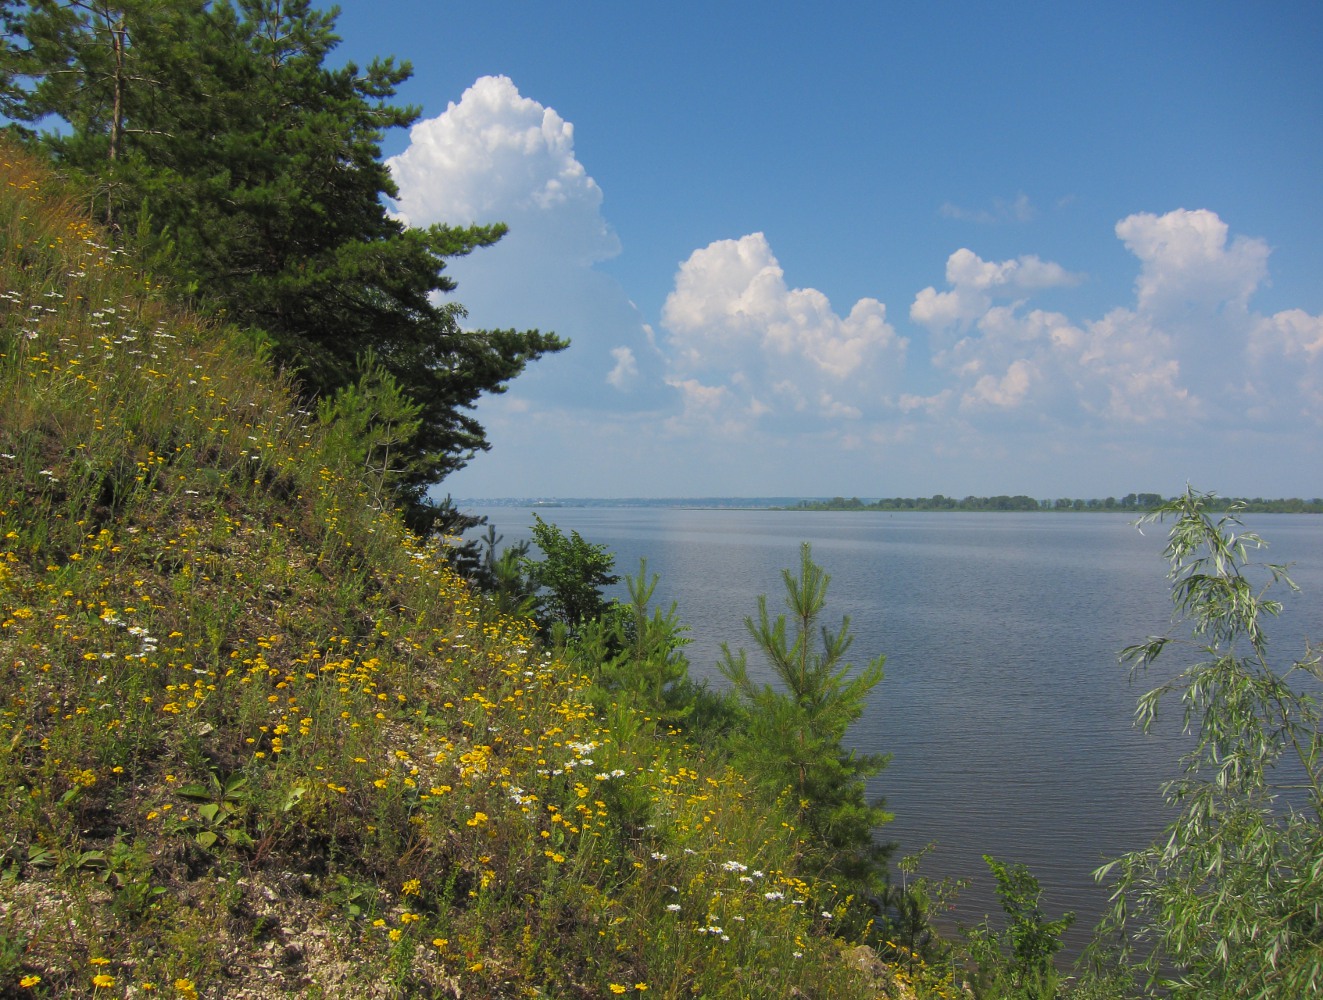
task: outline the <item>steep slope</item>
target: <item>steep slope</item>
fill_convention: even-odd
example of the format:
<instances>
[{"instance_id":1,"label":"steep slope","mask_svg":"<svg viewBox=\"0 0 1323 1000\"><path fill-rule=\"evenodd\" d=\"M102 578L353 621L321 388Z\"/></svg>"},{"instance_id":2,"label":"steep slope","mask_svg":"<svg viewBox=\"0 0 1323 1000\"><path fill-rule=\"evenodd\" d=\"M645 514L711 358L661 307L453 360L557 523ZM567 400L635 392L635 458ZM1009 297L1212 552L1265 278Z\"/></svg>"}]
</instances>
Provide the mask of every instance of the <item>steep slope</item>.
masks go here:
<instances>
[{"instance_id":1,"label":"steep slope","mask_svg":"<svg viewBox=\"0 0 1323 1000\"><path fill-rule=\"evenodd\" d=\"M356 476L338 431L304 412L239 331L213 328L175 310L118 256L35 162L5 147L0 167L0 781L5 819L0 845L0 996L614 996L877 996L893 974L876 963L864 974L843 960L813 886L794 875L799 843L780 810L745 796L740 778L710 765L676 733L621 710L596 718L583 697L588 682L540 649L527 621L499 617L446 567L443 543L414 539Z\"/></svg>"}]
</instances>

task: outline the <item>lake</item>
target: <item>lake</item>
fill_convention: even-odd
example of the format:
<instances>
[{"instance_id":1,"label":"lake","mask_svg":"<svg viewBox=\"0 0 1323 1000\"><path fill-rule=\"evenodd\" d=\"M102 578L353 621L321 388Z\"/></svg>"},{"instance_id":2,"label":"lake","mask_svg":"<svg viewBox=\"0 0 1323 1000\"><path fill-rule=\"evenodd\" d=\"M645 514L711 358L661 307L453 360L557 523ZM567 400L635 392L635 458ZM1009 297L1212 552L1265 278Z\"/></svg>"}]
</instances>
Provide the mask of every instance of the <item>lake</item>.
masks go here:
<instances>
[{"instance_id":1,"label":"lake","mask_svg":"<svg viewBox=\"0 0 1323 1000\"><path fill-rule=\"evenodd\" d=\"M660 579L655 596L664 606L674 601L693 642L686 648L692 677L725 684L715 667L722 642L750 651L751 672L770 680L742 623L765 592L773 614L782 609L781 569L797 567L799 544L806 540L831 579L824 623L835 627L848 614L854 634L852 663L887 654L886 675L851 734L851 744L864 752L890 752L894 760L869 786L897 817L881 833L899 845L898 857L936 841L923 872L972 879L952 918L971 925L999 908L982 854L1028 865L1043 885L1046 913L1077 912L1065 953L1078 954L1107 901L1091 874L1101 863L1155 839L1169 818L1158 787L1177 773L1176 760L1187 742L1172 711L1156 733L1142 734L1131 725L1137 695L1157 682L1129 684L1116 656L1123 647L1169 629L1171 612L1161 524L1136 529L1130 516L1109 514L825 512L656 508L542 507L543 519L612 549L620 575L636 573L641 557ZM1264 558L1289 563L1302 594L1280 593L1286 610L1266 627L1279 657L1299 656L1305 637L1323 638L1323 517L1257 514L1245 520L1270 543ZM530 536L531 508L463 506L490 518L507 544ZM1173 648L1158 663L1184 664Z\"/></svg>"}]
</instances>

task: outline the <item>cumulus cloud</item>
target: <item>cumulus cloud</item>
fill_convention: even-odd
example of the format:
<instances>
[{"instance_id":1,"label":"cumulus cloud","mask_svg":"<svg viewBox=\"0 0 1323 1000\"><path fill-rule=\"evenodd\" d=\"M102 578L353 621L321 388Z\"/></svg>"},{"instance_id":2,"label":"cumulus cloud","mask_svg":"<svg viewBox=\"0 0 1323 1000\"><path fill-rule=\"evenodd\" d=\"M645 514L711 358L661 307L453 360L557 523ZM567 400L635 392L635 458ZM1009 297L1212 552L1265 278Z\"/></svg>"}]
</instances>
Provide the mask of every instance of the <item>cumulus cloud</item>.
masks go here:
<instances>
[{"instance_id":1,"label":"cumulus cloud","mask_svg":"<svg viewBox=\"0 0 1323 1000\"><path fill-rule=\"evenodd\" d=\"M1212 211L1175 210L1160 216L1141 212L1118 222L1114 232L1139 262L1134 305L1111 308L1099 319L1075 321L1060 313L1028 308L1033 292L1079 280L1056 265L1026 257L1000 262L985 261L965 248L951 255L946 266L948 290L924 289L911 304L911 318L937 334L959 334L957 341L934 351L933 364L954 380L952 400L958 412L970 415L1035 415L1064 424L1131 425L1206 420L1228 425L1289 415L1317 414L1323 401L1323 320L1296 309L1267 317L1253 315L1249 300L1267 277L1268 246L1262 240L1229 236L1228 226ZM1281 387L1294 383L1294 391L1282 399ZM905 406L918 409L921 400L907 399Z\"/></svg>"},{"instance_id":2,"label":"cumulus cloud","mask_svg":"<svg viewBox=\"0 0 1323 1000\"><path fill-rule=\"evenodd\" d=\"M663 382L664 366L641 315L619 283L593 266L620 253L620 241L602 214L603 192L574 153L574 126L554 110L520 94L513 81L501 75L480 78L438 116L419 122L411 129L409 147L387 162L400 193L394 210L410 225L441 223L456 226L505 222L510 232L496 245L447 262L447 271L458 282L457 298L467 309L469 323L476 328L535 328L554 331L571 340L570 351L540 361L514 382L514 395L543 404L601 409L627 397L635 407L659 406L672 395Z\"/></svg>"},{"instance_id":3,"label":"cumulus cloud","mask_svg":"<svg viewBox=\"0 0 1323 1000\"><path fill-rule=\"evenodd\" d=\"M1117 222L1115 233L1141 262L1141 271L1136 283L1138 309L1152 313L1191 308L1212 309L1229 306L1244 311L1249 298L1266 277L1269 248L1263 240L1238 237L1228 245L1228 226L1213 212L1207 210L1189 211L1181 209L1158 216L1141 212Z\"/></svg>"},{"instance_id":4,"label":"cumulus cloud","mask_svg":"<svg viewBox=\"0 0 1323 1000\"><path fill-rule=\"evenodd\" d=\"M985 405L1003 409L1018 406L1025 398L1032 382L1039 378L1040 374L1031 362L1021 359L1011 363L1004 374L999 378L993 375L983 375L963 397L962 408L977 409Z\"/></svg>"},{"instance_id":5,"label":"cumulus cloud","mask_svg":"<svg viewBox=\"0 0 1323 1000\"><path fill-rule=\"evenodd\" d=\"M1279 415L1286 420L1316 426L1323 424L1323 316L1314 316L1298 308L1255 319L1250 341L1251 379L1247 388L1248 406L1252 415L1264 419Z\"/></svg>"},{"instance_id":6,"label":"cumulus cloud","mask_svg":"<svg viewBox=\"0 0 1323 1000\"><path fill-rule=\"evenodd\" d=\"M1311 365L1323 358L1323 317L1311 315L1302 310L1291 309L1260 320L1256 323L1251 343L1253 354L1258 358L1277 355Z\"/></svg>"},{"instance_id":7,"label":"cumulus cloud","mask_svg":"<svg viewBox=\"0 0 1323 1000\"><path fill-rule=\"evenodd\" d=\"M855 419L879 405L903 365L907 342L897 335L880 300L861 298L844 317L836 313L826 295L813 288L791 288L764 234L756 233L737 239L716 241L693 253L681 265L662 311L662 323L668 333L664 346L675 374L671 384L692 392L695 385L724 387L722 402L746 419L779 413L805 415L828 419Z\"/></svg>"},{"instance_id":8,"label":"cumulus cloud","mask_svg":"<svg viewBox=\"0 0 1323 1000\"><path fill-rule=\"evenodd\" d=\"M495 451L532 464L547 453L594 449L593 468L618 467L668 483L685 462L767 476L757 440L830 478L841 450L894 457L903 449L921 477L933 459L1000 475L1001 454L1031 454L999 431L1032 429L1050 449L1087 439L1110 447L1118 469L1129 470L1132 450L1154 440L1153 430L1218 429L1223 441L1245 428L1317 427L1323 420L1323 318L1297 309L1258 316L1251 301L1267 277L1269 246L1262 240L1236 235L1209 210L1131 214L1114 231L1137 263L1133 298L1090 318L1038 307L1036 296L1080 284L1083 276L1031 253L997 261L960 247L946 259L945 281L917 292L907 314L928 342L918 358L878 298L862 298L840 311L817 289L794 286L762 232L695 249L677 268L656 335L619 284L594 266L622 252L620 242L603 214L603 191L574 153L574 127L555 110L523 96L508 77L483 77L440 115L415 125L408 148L388 162L401 192L395 210L412 225L507 222L511 232L499 245L447 263L473 326L553 329L573 340L570 351L538 362L479 415L492 431ZM980 211L943 205L943 216L977 222L1024 222L1035 210L1025 196Z\"/></svg>"},{"instance_id":9,"label":"cumulus cloud","mask_svg":"<svg viewBox=\"0 0 1323 1000\"><path fill-rule=\"evenodd\" d=\"M482 76L440 115L413 125L407 150L387 161L400 192L396 210L407 223L419 225L440 221L456 225L505 221L511 225L511 242L552 237L561 253L584 263L608 259L620 253L619 240L600 214L603 192L574 155L574 128L555 111L521 95L508 76Z\"/></svg>"},{"instance_id":10,"label":"cumulus cloud","mask_svg":"<svg viewBox=\"0 0 1323 1000\"><path fill-rule=\"evenodd\" d=\"M946 278L951 290L940 292L932 285L919 292L910 310L910 319L936 333L965 328L991 310L995 298L1014 299L1031 292L1048 288L1077 285L1082 277L1069 272L1056 263L1045 262L1033 254L997 263L986 261L965 247L951 254L946 264Z\"/></svg>"}]
</instances>

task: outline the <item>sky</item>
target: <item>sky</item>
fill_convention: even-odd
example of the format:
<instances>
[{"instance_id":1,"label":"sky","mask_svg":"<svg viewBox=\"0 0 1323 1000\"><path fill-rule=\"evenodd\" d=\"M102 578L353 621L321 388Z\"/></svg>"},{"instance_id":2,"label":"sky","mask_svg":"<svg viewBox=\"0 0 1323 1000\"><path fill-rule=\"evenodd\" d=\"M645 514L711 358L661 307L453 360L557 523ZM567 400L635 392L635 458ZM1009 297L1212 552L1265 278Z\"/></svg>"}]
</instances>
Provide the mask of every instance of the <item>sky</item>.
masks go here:
<instances>
[{"instance_id":1,"label":"sky","mask_svg":"<svg viewBox=\"0 0 1323 1000\"><path fill-rule=\"evenodd\" d=\"M391 54L415 69L397 98L420 109L419 121L382 144L401 196L391 209L411 225L508 223L501 243L447 264L470 328L550 329L572 341L568 350L542 359L476 410L493 446L439 486L458 499L524 497L897 496L1028 494L1039 498L1177 494L1187 485L1229 496L1323 496L1323 58L1323 5L1315 3L675 3L342 0L337 57L362 63Z\"/></svg>"}]
</instances>

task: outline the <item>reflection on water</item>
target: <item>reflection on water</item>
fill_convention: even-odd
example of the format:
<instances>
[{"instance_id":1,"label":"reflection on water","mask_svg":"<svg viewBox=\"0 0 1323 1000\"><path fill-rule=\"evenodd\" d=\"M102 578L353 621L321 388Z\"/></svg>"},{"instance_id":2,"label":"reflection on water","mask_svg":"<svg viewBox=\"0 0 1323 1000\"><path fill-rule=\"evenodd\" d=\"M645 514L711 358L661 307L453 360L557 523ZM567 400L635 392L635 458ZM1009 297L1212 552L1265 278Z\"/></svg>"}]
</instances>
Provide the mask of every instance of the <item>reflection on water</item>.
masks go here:
<instances>
[{"instance_id":1,"label":"reflection on water","mask_svg":"<svg viewBox=\"0 0 1323 1000\"><path fill-rule=\"evenodd\" d=\"M1141 535L1126 516L1103 514L1026 514L821 512L587 508L542 510L545 519L615 551L617 573L634 573L641 557L660 578L655 599L676 605L693 641L687 649L693 677L722 684L715 667L721 643L753 649L742 622L764 592L774 613L780 606L782 568L797 566L800 541L811 542L815 558L831 575L827 625L848 614L855 634L854 662L887 654L886 674L851 737L861 752L892 752L892 764L870 785L897 817L881 834L907 853L935 840L939 846L923 865L928 874L972 878L953 917L969 925L999 908L981 855L1025 863L1042 882L1046 912L1077 911L1067 951L1077 953L1107 901L1090 874L1100 863L1154 840L1168 819L1158 786L1176 774L1176 761L1187 742L1171 712L1152 734L1139 734L1130 721L1143 680L1131 687L1116 659L1120 648L1168 629L1171 609L1162 551L1166 529L1149 525ZM1268 628L1279 656L1297 656L1304 636L1323 637L1323 518L1269 514L1248 520L1269 542L1272 561L1296 561L1292 573L1302 590ZM530 512L515 508L483 508L508 543L529 536Z\"/></svg>"}]
</instances>

